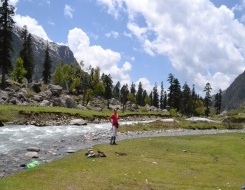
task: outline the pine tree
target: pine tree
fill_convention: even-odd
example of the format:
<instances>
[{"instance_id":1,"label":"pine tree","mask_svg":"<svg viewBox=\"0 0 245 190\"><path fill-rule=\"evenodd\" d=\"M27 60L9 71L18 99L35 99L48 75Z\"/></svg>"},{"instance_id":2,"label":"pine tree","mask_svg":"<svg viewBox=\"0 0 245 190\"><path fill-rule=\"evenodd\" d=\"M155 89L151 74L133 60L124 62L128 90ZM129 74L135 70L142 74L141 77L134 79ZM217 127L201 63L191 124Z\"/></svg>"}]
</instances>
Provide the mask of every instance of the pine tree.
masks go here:
<instances>
[{"instance_id":1,"label":"pine tree","mask_svg":"<svg viewBox=\"0 0 245 190\"><path fill-rule=\"evenodd\" d=\"M134 82L133 84L132 82L130 89L130 93L132 93L135 97L136 89Z\"/></svg>"},{"instance_id":2,"label":"pine tree","mask_svg":"<svg viewBox=\"0 0 245 190\"><path fill-rule=\"evenodd\" d=\"M172 97L173 102L172 107L176 109L178 113L179 109L180 111L181 96L181 87L179 82L177 78L174 78L172 86L173 86L172 89L173 90Z\"/></svg>"},{"instance_id":3,"label":"pine tree","mask_svg":"<svg viewBox=\"0 0 245 190\"><path fill-rule=\"evenodd\" d=\"M168 80L167 80L169 83L169 89L168 87L169 93L168 94L168 98L167 103L168 101L168 105L170 108L170 110L173 106L173 88L174 76L171 72L168 77Z\"/></svg>"},{"instance_id":4,"label":"pine tree","mask_svg":"<svg viewBox=\"0 0 245 190\"><path fill-rule=\"evenodd\" d=\"M192 97L191 95L192 101L192 115L196 115L196 110L195 103L197 100L197 96L195 90L195 86L193 83L192 92Z\"/></svg>"},{"instance_id":5,"label":"pine tree","mask_svg":"<svg viewBox=\"0 0 245 190\"><path fill-rule=\"evenodd\" d=\"M163 109L166 109L167 105L167 92L165 90L164 94L163 105Z\"/></svg>"},{"instance_id":6,"label":"pine tree","mask_svg":"<svg viewBox=\"0 0 245 190\"><path fill-rule=\"evenodd\" d=\"M82 85L81 86L82 81L81 83L81 77L83 72L81 68L81 67L77 61L76 61L72 63L70 67L69 76L69 89L70 93L72 93L79 94L81 90L82 91L81 87Z\"/></svg>"},{"instance_id":7,"label":"pine tree","mask_svg":"<svg viewBox=\"0 0 245 190\"><path fill-rule=\"evenodd\" d=\"M110 75L104 75L103 80L103 84L105 88L104 98L107 99L107 107L109 110L109 101L112 97L112 94L113 82Z\"/></svg>"},{"instance_id":8,"label":"pine tree","mask_svg":"<svg viewBox=\"0 0 245 190\"><path fill-rule=\"evenodd\" d=\"M150 104L148 105L152 106L153 104L153 95L152 90L149 95L150 100Z\"/></svg>"},{"instance_id":9,"label":"pine tree","mask_svg":"<svg viewBox=\"0 0 245 190\"><path fill-rule=\"evenodd\" d=\"M51 66L52 62L49 54L49 45L47 41L47 44L45 52L45 58L43 66L43 80L45 84L46 84L50 83L51 75L51 70L52 64Z\"/></svg>"},{"instance_id":10,"label":"pine tree","mask_svg":"<svg viewBox=\"0 0 245 190\"><path fill-rule=\"evenodd\" d=\"M100 79L100 68L98 67L95 69L91 69L90 78L91 76L91 88L93 89L94 93L94 95L99 96L104 94L105 90L105 89L103 85L103 80L102 76Z\"/></svg>"},{"instance_id":11,"label":"pine tree","mask_svg":"<svg viewBox=\"0 0 245 190\"><path fill-rule=\"evenodd\" d=\"M20 52L20 56L23 60L24 67L27 72L25 76L29 83L32 79L32 77L34 73L34 61L32 47L32 38L31 34L28 34L27 26L24 26L22 30L21 36L24 42L23 43L23 48Z\"/></svg>"},{"instance_id":12,"label":"pine tree","mask_svg":"<svg viewBox=\"0 0 245 190\"><path fill-rule=\"evenodd\" d=\"M81 79L81 87L83 96L83 100L82 103L84 107L85 104L85 96L87 92L87 91L90 87L90 75L86 72L82 72ZM101 75L104 76L104 74ZM101 79L102 81L102 78Z\"/></svg>"},{"instance_id":13,"label":"pine tree","mask_svg":"<svg viewBox=\"0 0 245 190\"><path fill-rule=\"evenodd\" d=\"M1 85L4 90L6 87L6 77L5 75L9 73L12 68L11 59L10 55L13 50L12 45L12 29L15 22L13 21L12 16L14 16L14 7L10 5L9 6L8 0L1 0L2 4L2 5L0 8L0 65L2 73L2 78Z\"/></svg>"},{"instance_id":14,"label":"pine tree","mask_svg":"<svg viewBox=\"0 0 245 190\"><path fill-rule=\"evenodd\" d=\"M160 109L164 109L164 93L163 82L161 82L161 86L160 99Z\"/></svg>"},{"instance_id":15,"label":"pine tree","mask_svg":"<svg viewBox=\"0 0 245 190\"><path fill-rule=\"evenodd\" d=\"M217 115L220 114L222 101L222 91L220 88L219 91L215 96L215 103L216 113Z\"/></svg>"},{"instance_id":16,"label":"pine tree","mask_svg":"<svg viewBox=\"0 0 245 190\"><path fill-rule=\"evenodd\" d=\"M144 102L143 97L143 92L142 83L140 82L139 81L138 90L136 94L136 101L138 105L143 106L144 103L142 102Z\"/></svg>"},{"instance_id":17,"label":"pine tree","mask_svg":"<svg viewBox=\"0 0 245 190\"><path fill-rule=\"evenodd\" d=\"M206 109L205 112L207 117L209 116L210 112L210 107L212 103L211 97L212 99L211 94L211 92L212 88L210 84L211 83L207 83L204 89L204 93L205 91L206 93L204 101Z\"/></svg>"},{"instance_id":18,"label":"pine tree","mask_svg":"<svg viewBox=\"0 0 245 190\"><path fill-rule=\"evenodd\" d=\"M188 83L185 83L182 88L183 89L182 93L181 102L181 106L180 110L183 116L184 115L191 116L192 112L192 95L191 90L187 84Z\"/></svg>"},{"instance_id":19,"label":"pine tree","mask_svg":"<svg viewBox=\"0 0 245 190\"><path fill-rule=\"evenodd\" d=\"M144 90L143 93L142 97L143 101L142 105L140 106L145 106L146 104L150 105L150 99L148 95L146 90Z\"/></svg>"},{"instance_id":20,"label":"pine tree","mask_svg":"<svg viewBox=\"0 0 245 190\"><path fill-rule=\"evenodd\" d=\"M122 101L121 101L123 105L123 113L126 109L126 107L127 97L129 93L128 86L127 84L125 85L123 85L121 89L121 97Z\"/></svg>"},{"instance_id":21,"label":"pine tree","mask_svg":"<svg viewBox=\"0 0 245 190\"><path fill-rule=\"evenodd\" d=\"M115 99L120 100L120 91L121 85L120 87L120 83L119 80L113 89L113 94L114 98L117 98Z\"/></svg>"},{"instance_id":22,"label":"pine tree","mask_svg":"<svg viewBox=\"0 0 245 190\"><path fill-rule=\"evenodd\" d=\"M157 109L159 106L159 96L157 88L157 87L156 83L154 87L153 86L152 97L152 105L156 107Z\"/></svg>"}]
</instances>

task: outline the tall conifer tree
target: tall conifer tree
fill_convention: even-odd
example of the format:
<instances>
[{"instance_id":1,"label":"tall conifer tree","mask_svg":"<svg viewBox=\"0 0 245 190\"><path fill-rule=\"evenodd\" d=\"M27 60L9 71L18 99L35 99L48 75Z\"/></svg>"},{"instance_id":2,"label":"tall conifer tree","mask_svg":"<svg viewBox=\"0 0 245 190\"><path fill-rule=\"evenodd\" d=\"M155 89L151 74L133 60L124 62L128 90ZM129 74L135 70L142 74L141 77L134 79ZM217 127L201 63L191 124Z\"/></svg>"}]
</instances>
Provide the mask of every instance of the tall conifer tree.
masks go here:
<instances>
[{"instance_id":1,"label":"tall conifer tree","mask_svg":"<svg viewBox=\"0 0 245 190\"><path fill-rule=\"evenodd\" d=\"M164 109L164 93L163 82L161 82L161 86L160 99L160 109Z\"/></svg>"},{"instance_id":2,"label":"tall conifer tree","mask_svg":"<svg viewBox=\"0 0 245 190\"><path fill-rule=\"evenodd\" d=\"M180 110L181 96L182 91L181 93L181 87L178 79L176 78L174 78L173 83L173 91L172 96L173 94L173 100L172 98L173 102L173 108L177 109L178 112Z\"/></svg>"},{"instance_id":3,"label":"tall conifer tree","mask_svg":"<svg viewBox=\"0 0 245 190\"><path fill-rule=\"evenodd\" d=\"M127 97L129 93L128 85L126 84L127 85L123 85L121 89L121 95L123 106L123 113L126 109L126 105Z\"/></svg>"},{"instance_id":4,"label":"tall conifer tree","mask_svg":"<svg viewBox=\"0 0 245 190\"><path fill-rule=\"evenodd\" d=\"M109 110L109 99L113 98L112 97L113 82L110 75L104 75L103 79L103 83L105 90L104 96L106 100L107 98L107 107Z\"/></svg>"},{"instance_id":5,"label":"tall conifer tree","mask_svg":"<svg viewBox=\"0 0 245 190\"><path fill-rule=\"evenodd\" d=\"M222 91L220 88L219 91L215 96L215 103L216 113L217 115L220 114L222 101Z\"/></svg>"},{"instance_id":6,"label":"tall conifer tree","mask_svg":"<svg viewBox=\"0 0 245 190\"><path fill-rule=\"evenodd\" d=\"M49 45L47 41L47 44L45 52L45 57L43 67L43 75L42 73L43 78L43 82L46 84L50 83L51 77L51 71L52 63L49 53Z\"/></svg>"},{"instance_id":7,"label":"tall conifer tree","mask_svg":"<svg viewBox=\"0 0 245 190\"><path fill-rule=\"evenodd\" d=\"M144 103L142 102L144 102L143 97L143 92L142 83L140 82L139 81L138 90L136 94L136 101L138 105L143 106Z\"/></svg>"},{"instance_id":8,"label":"tall conifer tree","mask_svg":"<svg viewBox=\"0 0 245 190\"><path fill-rule=\"evenodd\" d=\"M168 105L171 109L173 106L173 88L174 76L171 72L168 77L168 80L167 81L169 82L169 86L168 91L169 89L168 97L168 101L167 99Z\"/></svg>"},{"instance_id":9,"label":"tall conifer tree","mask_svg":"<svg viewBox=\"0 0 245 190\"><path fill-rule=\"evenodd\" d=\"M6 77L5 75L9 73L12 68L11 58L10 55L13 50L12 45L12 29L15 22L13 21L12 16L14 16L14 7L11 5L9 5L8 0L1 0L2 4L2 5L0 8L0 66L2 74L2 78L1 85L4 90L6 87Z\"/></svg>"},{"instance_id":10,"label":"tall conifer tree","mask_svg":"<svg viewBox=\"0 0 245 190\"><path fill-rule=\"evenodd\" d=\"M152 105L156 107L157 109L159 106L159 96L157 88L157 84L155 84L155 85L152 92Z\"/></svg>"},{"instance_id":11,"label":"tall conifer tree","mask_svg":"<svg viewBox=\"0 0 245 190\"><path fill-rule=\"evenodd\" d=\"M204 92L206 92L205 99L204 99L206 110L205 110L207 118L209 116L210 112L210 107L212 103L211 97L212 99L211 94L211 92L212 88L210 84L211 83L207 83L204 89Z\"/></svg>"},{"instance_id":12,"label":"tall conifer tree","mask_svg":"<svg viewBox=\"0 0 245 190\"><path fill-rule=\"evenodd\" d=\"M121 86L119 80L113 89L113 96L118 100L120 100L120 90Z\"/></svg>"},{"instance_id":13,"label":"tall conifer tree","mask_svg":"<svg viewBox=\"0 0 245 190\"><path fill-rule=\"evenodd\" d=\"M31 82L33 74L34 74L34 62L32 46L32 38L31 34L28 34L27 26L24 26L22 30L21 36L24 42L23 43L23 48L20 52L20 57L21 57L23 61L23 65L25 69L27 72L25 76L29 83L30 82Z\"/></svg>"}]
</instances>

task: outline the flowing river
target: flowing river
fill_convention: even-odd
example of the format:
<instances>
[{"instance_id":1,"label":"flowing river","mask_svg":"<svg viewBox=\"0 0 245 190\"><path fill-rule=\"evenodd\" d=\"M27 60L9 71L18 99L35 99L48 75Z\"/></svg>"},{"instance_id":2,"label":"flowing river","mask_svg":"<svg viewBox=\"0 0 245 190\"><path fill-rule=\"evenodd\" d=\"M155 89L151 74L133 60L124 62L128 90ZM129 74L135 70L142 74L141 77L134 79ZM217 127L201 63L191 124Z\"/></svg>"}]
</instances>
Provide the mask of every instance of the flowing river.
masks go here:
<instances>
[{"instance_id":1,"label":"flowing river","mask_svg":"<svg viewBox=\"0 0 245 190\"><path fill-rule=\"evenodd\" d=\"M81 137L89 133L94 133L103 132L107 131L111 129L110 123L103 123L99 124L90 124L83 126L70 125L68 126L53 126L39 127L31 125L7 125L0 128L0 154L7 154L13 150L20 149L24 147L44 145L52 142L59 141L63 139L70 139L76 137ZM133 124L139 121L130 121L128 122L121 122L121 124ZM151 121L146 121L149 122Z\"/></svg>"}]
</instances>

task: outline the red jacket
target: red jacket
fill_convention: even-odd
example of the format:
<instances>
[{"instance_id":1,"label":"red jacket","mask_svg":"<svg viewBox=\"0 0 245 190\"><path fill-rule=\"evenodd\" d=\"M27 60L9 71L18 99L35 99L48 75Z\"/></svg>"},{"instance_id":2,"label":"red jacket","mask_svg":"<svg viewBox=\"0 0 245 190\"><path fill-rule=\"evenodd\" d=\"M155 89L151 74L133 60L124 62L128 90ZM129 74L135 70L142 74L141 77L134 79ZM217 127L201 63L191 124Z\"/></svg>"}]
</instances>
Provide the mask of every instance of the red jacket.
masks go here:
<instances>
[{"instance_id":1,"label":"red jacket","mask_svg":"<svg viewBox=\"0 0 245 190\"><path fill-rule=\"evenodd\" d=\"M118 122L119 118L118 114L112 114L109 118L111 121L112 119L112 125L116 127L117 129L118 127Z\"/></svg>"}]
</instances>

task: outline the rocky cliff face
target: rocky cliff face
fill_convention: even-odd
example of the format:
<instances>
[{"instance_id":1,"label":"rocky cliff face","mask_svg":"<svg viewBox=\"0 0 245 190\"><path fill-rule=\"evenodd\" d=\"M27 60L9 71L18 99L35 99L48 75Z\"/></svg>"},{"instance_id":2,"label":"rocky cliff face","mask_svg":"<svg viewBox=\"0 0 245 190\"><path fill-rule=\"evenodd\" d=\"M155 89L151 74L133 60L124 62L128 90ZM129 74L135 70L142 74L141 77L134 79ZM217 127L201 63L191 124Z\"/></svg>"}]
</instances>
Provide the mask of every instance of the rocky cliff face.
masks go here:
<instances>
[{"instance_id":1,"label":"rocky cliff face","mask_svg":"<svg viewBox=\"0 0 245 190\"><path fill-rule=\"evenodd\" d=\"M61 61L62 63L69 64L74 63L76 60L74 56L72 51L70 50L68 46L62 45L57 44L53 42L49 42L50 51L50 55L52 62L52 66L51 73L53 73L58 62ZM37 36L32 34L33 39L33 43L32 47L34 55L35 67L34 80L39 80L42 76L44 57L45 59L45 50L47 45L47 41ZM20 36L21 36L21 28L15 26L13 30L13 47L12 62L14 66L15 64L15 59L19 57L19 53L23 47L22 48L23 42L23 41Z\"/></svg>"},{"instance_id":2,"label":"rocky cliff face","mask_svg":"<svg viewBox=\"0 0 245 190\"><path fill-rule=\"evenodd\" d=\"M222 111L226 110L230 110L238 108L241 105L245 103L245 71L237 77L234 81L227 89L224 93L222 97Z\"/></svg>"}]
</instances>

